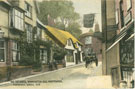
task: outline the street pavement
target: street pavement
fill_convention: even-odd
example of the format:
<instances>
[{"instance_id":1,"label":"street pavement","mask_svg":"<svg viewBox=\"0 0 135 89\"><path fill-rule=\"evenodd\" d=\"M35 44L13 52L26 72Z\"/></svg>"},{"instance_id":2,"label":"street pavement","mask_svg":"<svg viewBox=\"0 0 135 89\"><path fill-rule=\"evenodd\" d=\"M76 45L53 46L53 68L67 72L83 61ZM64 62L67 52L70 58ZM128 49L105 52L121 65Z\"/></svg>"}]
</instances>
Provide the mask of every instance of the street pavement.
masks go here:
<instances>
[{"instance_id":1,"label":"street pavement","mask_svg":"<svg viewBox=\"0 0 135 89\"><path fill-rule=\"evenodd\" d=\"M13 89L22 89L26 88L30 89L30 88L34 89L38 88L37 89L41 88L46 89L78 89L89 89L100 88L98 89L105 88L114 88L111 85L111 77L109 76L102 76L102 65L101 61L97 67L96 67L94 63L88 66L88 68L85 68L84 64L77 65L61 69L54 71L49 72L36 75L27 77L26 78L22 78L15 80L10 81L10 83L2 86L0 86L0 89L2 88L2 89L6 88Z\"/></svg>"}]
</instances>

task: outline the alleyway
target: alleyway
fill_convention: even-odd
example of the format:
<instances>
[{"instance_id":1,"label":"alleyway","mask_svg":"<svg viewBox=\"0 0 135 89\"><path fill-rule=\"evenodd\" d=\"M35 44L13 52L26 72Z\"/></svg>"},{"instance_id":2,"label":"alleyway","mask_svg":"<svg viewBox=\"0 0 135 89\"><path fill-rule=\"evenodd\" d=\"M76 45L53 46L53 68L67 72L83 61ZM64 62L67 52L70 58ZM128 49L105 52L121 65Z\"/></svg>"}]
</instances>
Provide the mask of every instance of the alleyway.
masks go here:
<instances>
[{"instance_id":1,"label":"alleyway","mask_svg":"<svg viewBox=\"0 0 135 89\"><path fill-rule=\"evenodd\" d=\"M84 65L84 64L76 66L70 67L65 69L61 69L57 71L53 71L49 73L39 75L31 77L29 77L25 78L25 82L26 80L30 82L31 81L35 81L32 83L27 83L27 86L23 86L19 85L14 86L10 85L12 83L10 83L8 87L11 89L10 87L15 88L13 87L18 88L18 87L22 88L27 87L27 88L29 87L30 88L34 87L34 88L35 89L35 87L39 88L52 88L50 89L55 88L55 89L57 88L61 88L59 89L65 88L69 89L70 88L74 89L77 88L75 89L82 88L112 88L111 85L111 80L110 76L102 76L102 65L100 62L98 67L97 67L93 64L86 69ZM42 83L35 83L39 81ZM16 84L20 84L18 83L13 83ZM17 80L13 82L19 81ZM35 84L34 86L31 84ZM21 79L18 80L21 81Z\"/></svg>"}]
</instances>

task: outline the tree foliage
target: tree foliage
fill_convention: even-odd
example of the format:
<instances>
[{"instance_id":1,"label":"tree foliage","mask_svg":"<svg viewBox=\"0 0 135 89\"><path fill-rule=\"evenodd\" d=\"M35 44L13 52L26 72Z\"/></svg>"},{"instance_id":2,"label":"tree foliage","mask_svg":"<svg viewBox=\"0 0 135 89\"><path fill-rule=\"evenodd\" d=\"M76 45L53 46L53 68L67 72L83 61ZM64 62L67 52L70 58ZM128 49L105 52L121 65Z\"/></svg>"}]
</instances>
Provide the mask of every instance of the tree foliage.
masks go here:
<instances>
[{"instance_id":1,"label":"tree foliage","mask_svg":"<svg viewBox=\"0 0 135 89\"><path fill-rule=\"evenodd\" d=\"M55 0L45 1L45 0L39 3L40 5L40 14L38 16L39 18L43 23L48 25L48 16L49 16L55 20L55 25L54 27L71 32L71 34L72 34L76 37L78 37L81 33L80 29L80 25L77 22L78 18L79 20L80 18L79 14L75 12L73 5L74 4L70 1L64 1L66 0L60 1L53 1Z\"/></svg>"}]
</instances>

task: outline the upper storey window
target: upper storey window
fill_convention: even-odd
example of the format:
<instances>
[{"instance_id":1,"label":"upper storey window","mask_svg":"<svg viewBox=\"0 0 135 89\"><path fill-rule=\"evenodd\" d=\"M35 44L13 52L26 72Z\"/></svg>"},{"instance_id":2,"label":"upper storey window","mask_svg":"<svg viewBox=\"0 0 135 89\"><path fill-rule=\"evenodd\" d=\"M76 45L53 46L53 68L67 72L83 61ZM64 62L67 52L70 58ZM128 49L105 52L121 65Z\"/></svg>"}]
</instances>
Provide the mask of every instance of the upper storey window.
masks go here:
<instances>
[{"instance_id":1,"label":"upper storey window","mask_svg":"<svg viewBox=\"0 0 135 89\"><path fill-rule=\"evenodd\" d=\"M15 28L19 30L24 30L24 16L23 12L20 11L20 10L13 8L11 12L10 18L11 22L10 20L10 26Z\"/></svg>"},{"instance_id":2,"label":"upper storey window","mask_svg":"<svg viewBox=\"0 0 135 89\"><path fill-rule=\"evenodd\" d=\"M25 3L25 9L26 13L25 14L27 17L32 18L32 6L26 2Z\"/></svg>"}]
</instances>

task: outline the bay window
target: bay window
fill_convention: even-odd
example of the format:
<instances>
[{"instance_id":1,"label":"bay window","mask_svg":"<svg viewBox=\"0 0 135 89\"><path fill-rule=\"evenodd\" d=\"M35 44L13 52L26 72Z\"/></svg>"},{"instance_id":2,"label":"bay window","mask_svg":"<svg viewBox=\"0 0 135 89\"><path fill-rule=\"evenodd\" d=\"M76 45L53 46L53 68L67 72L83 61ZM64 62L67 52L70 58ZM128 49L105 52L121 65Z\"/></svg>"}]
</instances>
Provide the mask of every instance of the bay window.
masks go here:
<instances>
[{"instance_id":1,"label":"bay window","mask_svg":"<svg viewBox=\"0 0 135 89\"><path fill-rule=\"evenodd\" d=\"M14 62L18 62L20 59L20 54L19 47L17 42L13 41L12 44L12 61Z\"/></svg>"},{"instance_id":2,"label":"bay window","mask_svg":"<svg viewBox=\"0 0 135 89\"><path fill-rule=\"evenodd\" d=\"M5 60L5 42L4 41L0 41L0 62L4 62Z\"/></svg>"},{"instance_id":3,"label":"bay window","mask_svg":"<svg viewBox=\"0 0 135 89\"><path fill-rule=\"evenodd\" d=\"M23 30L24 28L24 17L23 12L20 11L14 8L13 8L10 14L10 26L20 30Z\"/></svg>"}]
</instances>

